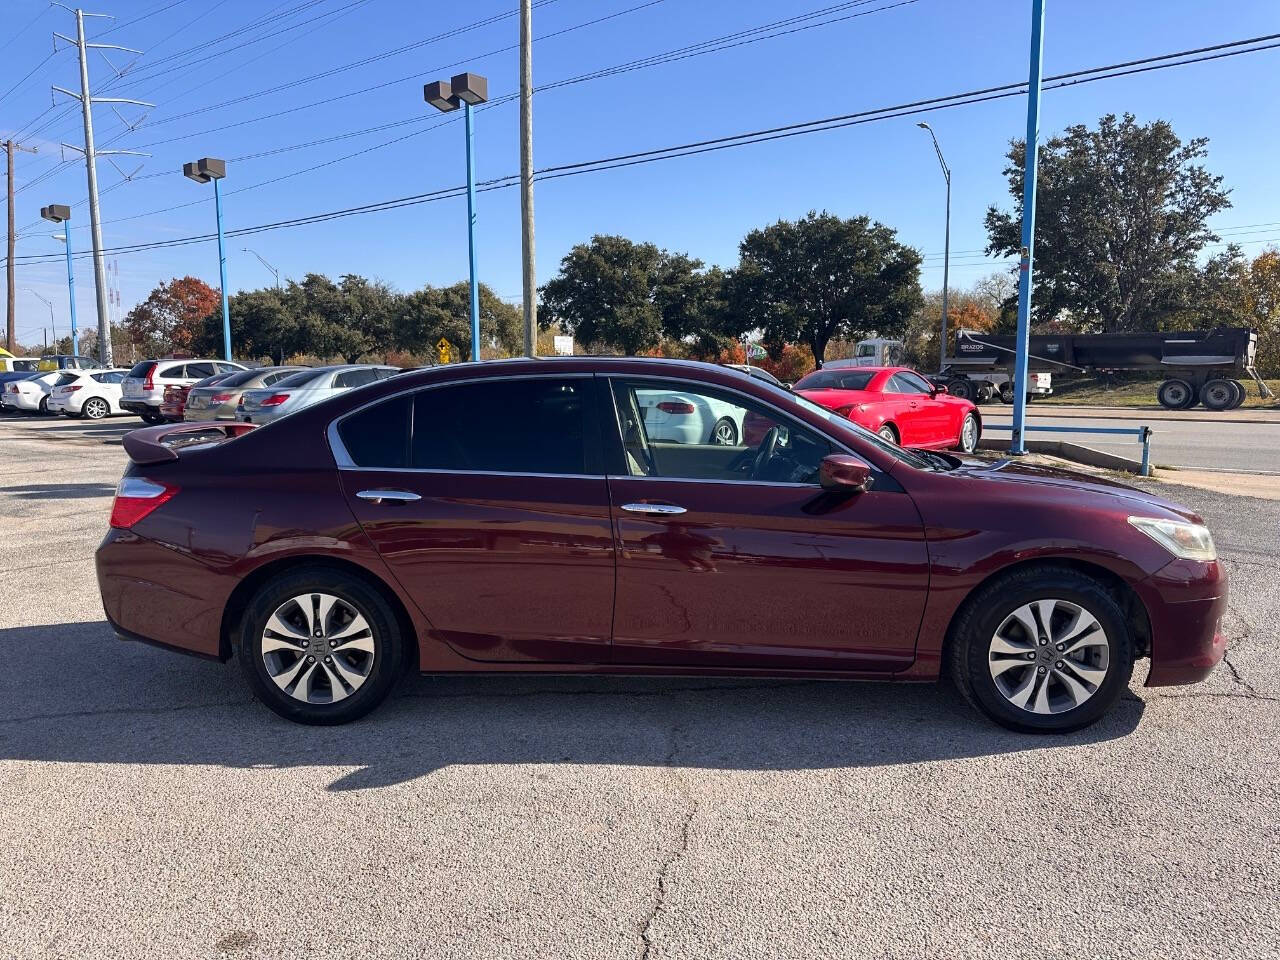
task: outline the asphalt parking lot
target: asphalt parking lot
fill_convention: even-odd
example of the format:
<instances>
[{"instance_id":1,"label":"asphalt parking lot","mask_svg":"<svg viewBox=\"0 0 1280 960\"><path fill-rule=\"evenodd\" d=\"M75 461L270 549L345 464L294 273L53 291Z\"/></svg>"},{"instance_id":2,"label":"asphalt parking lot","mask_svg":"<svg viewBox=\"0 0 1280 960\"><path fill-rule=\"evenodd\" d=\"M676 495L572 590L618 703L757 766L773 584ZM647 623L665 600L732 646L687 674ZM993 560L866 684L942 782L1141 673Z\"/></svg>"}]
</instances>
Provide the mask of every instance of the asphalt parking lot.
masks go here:
<instances>
[{"instance_id":1,"label":"asphalt parking lot","mask_svg":"<svg viewBox=\"0 0 1280 960\"><path fill-rule=\"evenodd\" d=\"M135 420L91 424L0 418L0 663L0 957L587 957L1269 957L1280 950L1280 577L1280 503L1159 484L1165 494L1204 513L1233 574L1228 661L1199 687L1145 690L1137 673L1130 693L1101 725L1052 740L1005 732L970 712L951 688L795 682L527 677L407 680L393 701L359 724L340 728L294 727L253 702L236 669L115 640L103 619L91 562L125 458L117 439Z\"/></svg>"}]
</instances>

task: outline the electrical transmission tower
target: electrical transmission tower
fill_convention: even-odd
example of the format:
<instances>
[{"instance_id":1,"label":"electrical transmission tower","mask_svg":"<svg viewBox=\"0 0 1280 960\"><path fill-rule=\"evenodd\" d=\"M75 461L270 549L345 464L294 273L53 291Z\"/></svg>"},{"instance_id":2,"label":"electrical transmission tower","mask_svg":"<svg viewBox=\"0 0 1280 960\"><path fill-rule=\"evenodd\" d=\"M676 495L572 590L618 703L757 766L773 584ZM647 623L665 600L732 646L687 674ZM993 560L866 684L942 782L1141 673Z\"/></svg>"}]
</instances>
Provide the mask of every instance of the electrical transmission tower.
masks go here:
<instances>
[{"instance_id":1,"label":"electrical transmission tower","mask_svg":"<svg viewBox=\"0 0 1280 960\"><path fill-rule=\"evenodd\" d=\"M63 147L82 153L86 162L98 325L98 360L105 367L114 366L111 333L110 304L108 297L106 270L103 256L97 181L96 158L100 156L125 154L146 156L135 150L95 150L92 108L95 103L121 103L153 108L154 104L127 98L92 97L90 91L89 67L87 54L90 49L110 49L141 55L141 51L113 44L86 43L83 19L87 17L113 18L106 14L87 13L53 0L54 4L73 13L76 17L77 35L74 39L55 32L53 37L78 47L81 94L56 86L51 89L81 102L84 128L84 147L63 143ZM68 229L67 242L70 246L70 233Z\"/></svg>"}]
</instances>

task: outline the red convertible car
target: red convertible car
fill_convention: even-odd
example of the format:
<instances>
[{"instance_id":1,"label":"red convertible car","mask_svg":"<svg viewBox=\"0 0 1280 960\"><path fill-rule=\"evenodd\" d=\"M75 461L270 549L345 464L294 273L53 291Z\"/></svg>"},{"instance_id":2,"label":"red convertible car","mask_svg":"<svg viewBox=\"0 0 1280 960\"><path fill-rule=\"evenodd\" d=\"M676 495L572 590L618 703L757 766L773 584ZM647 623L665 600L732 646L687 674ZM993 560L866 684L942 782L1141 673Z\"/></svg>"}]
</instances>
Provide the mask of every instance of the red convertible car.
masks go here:
<instances>
[{"instance_id":1,"label":"red convertible car","mask_svg":"<svg viewBox=\"0 0 1280 960\"><path fill-rule=\"evenodd\" d=\"M299 722L329 724L355 719L383 700L404 671L747 675L923 681L948 673L970 703L1003 725L1038 732L1071 730L1099 719L1127 690L1135 659L1149 657L1148 686L1192 683L1205 677L1223 657L1227 575L1200 516L1149 493L1090 476L901 448L796 394L721 366L659 359L567 357L453 364L411 372L345 392L261 427L201 422L137 429L122 441L130 460L95 561L106 614L118 635L224 661L235 656L252 691L274 711ZM724 404L772 424L758 443L678 443L650 435L641 398L656 390Z\"/></svg>"},{"instance_id":2,"label":"red convertible car","mask_svg":"<svg viewBox=\"0 0 1280 960\"><path fill-rule=\"evenodd\" d=\"M904 447L928 449L956 449L969 454L976 449L981 433L980 413L970 400L947 396L945 387L935 387L914 371L901 367L859 367L818 370L799 380L794 387L797 393Z\"/></svg>"}]
</instances>

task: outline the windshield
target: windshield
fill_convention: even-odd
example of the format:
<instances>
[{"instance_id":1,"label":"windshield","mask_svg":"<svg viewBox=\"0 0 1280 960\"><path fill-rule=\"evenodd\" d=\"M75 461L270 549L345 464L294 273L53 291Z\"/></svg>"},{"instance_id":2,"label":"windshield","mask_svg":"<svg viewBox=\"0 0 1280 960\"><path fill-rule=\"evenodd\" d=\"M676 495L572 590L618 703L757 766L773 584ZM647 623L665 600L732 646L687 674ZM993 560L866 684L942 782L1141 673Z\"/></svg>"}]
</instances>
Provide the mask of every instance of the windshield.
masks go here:
<instances>
[{"instance_id":1,"label":"windshield","mask_svg":"<svg viewBox=\"0 0 1280 960\"><path fill-rule=\"evenodd\" d=\"M875 433L846 418L839 415L799 394L765 383L766 387L780 396L788 398L831 423L855 432L862 440L895 459L917 469L930 470L935 469L935 464L925 457L913 451L902 448L882 438Z\"/></svg>"},{"instance_id":2,"label":"windshield","mask_svg":"<svg viewBox=\"0 0 1280 960\"><path fill-rule=\"evenodd\" d=\"M150 371L155 365L155 361L143 361L138 363L129 370L127 376L131 378L145 378Z\"/></svg>"},{"instance_id":3,"label":"windshield","mask_svg":"<svg viewBox=\"0 0 1280 960\"><path fill-rule=\"evenodd\" d=\"M795 384L795 389L826 389L865 390L876 373L875 371L837 370L818 370L804 377Z\"/></svg>"},{"instance_id":4,"label":"windshield","mask_svg":"<svg viewBox=\"0 0 1280 960\"><path fill-rule=\"evenodd\" d=\"M320 377L331 373L333 371L320 369L321 370L306 370L293 374L278 381L274 385L275 388L292 388L302 386Z\"/></svg>"},{"instance_id":5,"label":"windshield","mask_svg":"<svg viewBox=\"0 0 1280 960\"><path fill-rule=\"evenodd\" d=\"M75 382L79 379L79 374L73 373L65 373L60 375L55 383L55 386L63 386L71 384Z\"/></svg>"}]
</instances>

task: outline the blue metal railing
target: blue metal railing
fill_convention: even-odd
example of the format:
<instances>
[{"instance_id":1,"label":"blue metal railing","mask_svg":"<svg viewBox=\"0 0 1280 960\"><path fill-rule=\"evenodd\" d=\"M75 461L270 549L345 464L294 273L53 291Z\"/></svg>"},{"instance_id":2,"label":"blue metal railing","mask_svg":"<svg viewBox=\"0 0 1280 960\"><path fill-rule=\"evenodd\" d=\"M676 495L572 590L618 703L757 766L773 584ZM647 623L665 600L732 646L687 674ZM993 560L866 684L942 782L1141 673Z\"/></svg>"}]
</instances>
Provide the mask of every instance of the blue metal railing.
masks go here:
<instances>
[{"instance_id":1,"label":"blue metal railing","mask_svg":"<svg viewBox=\"0 0 1280 960\"><path fill-rule=\"evenodd\" d=\"M1148 426L1119 428L1115 427L1084 427L1025 425L1023 431L1030 432L1070 433L1135 436L1142 445L1140 476L1150 476L1150 440L1153 430ZM984 431L993 429L1012 431L1013 423L992 423L988 422L983 424Z\"/></svg>"}]
</instances>

